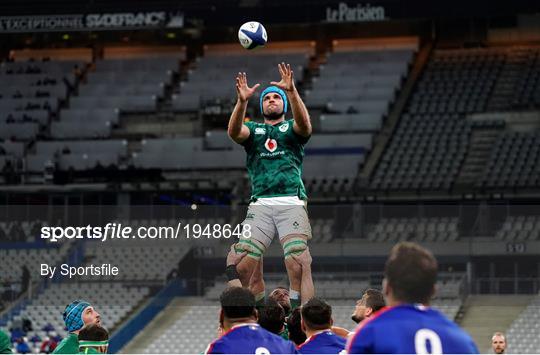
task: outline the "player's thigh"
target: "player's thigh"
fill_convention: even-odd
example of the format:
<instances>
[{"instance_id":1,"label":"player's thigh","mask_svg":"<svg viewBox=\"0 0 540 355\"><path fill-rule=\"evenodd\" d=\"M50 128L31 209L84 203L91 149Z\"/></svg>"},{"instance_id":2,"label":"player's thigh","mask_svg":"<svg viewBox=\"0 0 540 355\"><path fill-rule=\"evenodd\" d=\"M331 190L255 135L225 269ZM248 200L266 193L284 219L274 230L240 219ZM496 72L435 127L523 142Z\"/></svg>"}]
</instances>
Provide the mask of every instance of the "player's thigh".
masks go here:
<instances>
[{"instance_id":1,"label":"player's thigh","mask_svg":"<svg viewBox=\"0 0 540 355\"><path fill-rule=\"evenodd\" d=\"M301 236L306 241L312 238L312 233L306 206L274 206L274 220L281 243L284 246L286 241Z\"/></svg>"},{"instance_id":2,"label":"player's thigh","mask_svg":"<svg viewBox=\"0 0 540 355\"><path fill-rule=\"evenodd\" d=\"M306 207L304 206L276 206L277 210L274 215L274 219L282 247L283 247L285 259L301 254L307 247L307 241L311 238L312 234Z\"/></svg>"},{"instance_id":3,"label":"player's thigh","mask_svg":"<svg viewBox=\"0 0 540 355\"><path fill-rule=\"evenodd\" d=\"M277 231L272 216L272 211L269 206L249 205L246 217L243 222L244 230L247 231L245 226L249 226L248 232L242 234L242 236L237 244L237 251L247 251L247 256L257 260L259 260L270 245Z\"/></svg>"}]
</instances>

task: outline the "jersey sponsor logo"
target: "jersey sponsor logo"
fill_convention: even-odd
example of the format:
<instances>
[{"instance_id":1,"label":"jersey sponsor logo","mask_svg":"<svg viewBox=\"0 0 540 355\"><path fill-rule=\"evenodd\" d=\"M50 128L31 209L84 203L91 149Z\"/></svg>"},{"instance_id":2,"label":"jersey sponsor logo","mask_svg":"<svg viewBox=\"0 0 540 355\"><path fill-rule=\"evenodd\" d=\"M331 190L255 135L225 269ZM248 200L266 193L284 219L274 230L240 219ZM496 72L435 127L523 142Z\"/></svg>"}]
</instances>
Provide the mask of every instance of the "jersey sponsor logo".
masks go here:
<instances>
[{"instance_id":1,"label":"jersey sponsor logo","mask_svg":"<svg viewBox=\"0 0 540 355\"><path fill-rule=\"evenodd\" d=\"M264 128L258 127L256 128L255 129L255 134L264 134L266 133L266 129Z\"/></svg>"},{"instance_id":2,"label":"jersey sponsor logo","mask_svg":"<svg viewBox=\"0 0 540 355\"><path fill-rule=\"evenodd\" d=\"M262 157L275 157L285 155L285 151L278 151L276 152L269 153L263 152L261 152L259 156Z\"/></svg>"},{"instance_id":3,"label":"jersey sponsor logo","mask_svg":"<svg viewBox=\"0 0 540 355\"><path fill-rule=\"evenodd\" d=\"M277 141L274 139L272 139L268 138L265 143L265 148L270 152L274 152L277 148Z\"/></svg>"},{"instance_id":4,"label":"jersey sponsor logo","mask_svg":"<svg viewBox=\"0 0 540 355\"><path fill-rule=\"evenodd\" d=\"M279 125L279 130L284 133L285 132L287 131L289 127L289 123L286 123L282 124L280 127Z\"/></svg>"}]
</instances>

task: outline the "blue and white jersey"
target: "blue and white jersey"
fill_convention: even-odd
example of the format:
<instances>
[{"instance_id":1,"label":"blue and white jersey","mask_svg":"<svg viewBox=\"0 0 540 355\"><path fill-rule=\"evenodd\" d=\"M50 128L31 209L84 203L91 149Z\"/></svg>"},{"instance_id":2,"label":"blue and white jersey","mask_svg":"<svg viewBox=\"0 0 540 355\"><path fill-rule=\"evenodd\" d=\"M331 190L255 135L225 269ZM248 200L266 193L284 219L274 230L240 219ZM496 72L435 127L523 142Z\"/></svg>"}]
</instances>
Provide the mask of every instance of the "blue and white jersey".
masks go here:
<instances>
[{"instance_id":1,"label":"blue and white jersey","mask_svg":"<svg viewBox=\"0 0 540 355\"><path fill-rule=\"evenodd\" d=\"M304 343L300 344L297 349L300 354L337 354L344 353L346 343L345 339L335 334L329 330L325 330L313 335L307 339Z\"/></svg>"},{"instance_id":2,"label":"blue and white jersey","mask_svg":"<svg viewBox=\"0 0 540 355\"><path fill-rule=\"evenodd\" d=\"M233 326L231 329L224 333L221 337L210 344L206 349L205 354L256 354L260 355L271 354L298 354L293 343L285 340L279 336L268 331L261 327L256 323L247 323Z\"/></svg>"},{"instance_id":3,"label":"blue and white jersey","mask_svg":"<svg viewBox=\"0 0 540 355\"><path fill-rule=\"evenodd\" d=\"M381 310L359 324L353 336L349 337L346 349L348 354L477 354L478 350L472 338L464 331L438 311L422 305L414 304L399 305Z\"/></svg>"}]
</instances>

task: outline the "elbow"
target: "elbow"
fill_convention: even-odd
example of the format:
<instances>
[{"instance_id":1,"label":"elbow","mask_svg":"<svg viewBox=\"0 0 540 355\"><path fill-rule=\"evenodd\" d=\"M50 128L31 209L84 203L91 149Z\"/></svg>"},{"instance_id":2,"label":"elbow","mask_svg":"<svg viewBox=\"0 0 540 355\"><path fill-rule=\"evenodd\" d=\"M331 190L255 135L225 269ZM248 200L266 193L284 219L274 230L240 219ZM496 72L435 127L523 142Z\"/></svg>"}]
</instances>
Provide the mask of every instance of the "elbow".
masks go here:
<instances>
[{"instance_id":1,"label":"elbow","mask_svg":"<svg viewBox=\"0 0 540 355\"><path fill-rule=\"evenodd\" d=\"M311 135L313 130L312 127L311 123L308 123L307 127L306 128L306 132L307 136L310 136Z\"/></svg>"},{"instance_id":2,"label":"elbow","mask_svg":"<svg viewBox=\"0 0 540 355\"><path fill-rule=\"evenodd\" d=\"M240 133L233 129L232 130L229 126L227 133L228 131L228 135L231 139L235 140L236 137L237 139L238 134Z\"/></svg>"},{"instance_id":3,"label":"elbow","mask_svg":"<svg viewBox=\"0 0 540 355\"><path fill-rule=\"evenodd\" d=\"M303 135L307 137L311 135L313 130L312 127L311 123L308 118L303 130Z\"/></svg>"}]
</instances>

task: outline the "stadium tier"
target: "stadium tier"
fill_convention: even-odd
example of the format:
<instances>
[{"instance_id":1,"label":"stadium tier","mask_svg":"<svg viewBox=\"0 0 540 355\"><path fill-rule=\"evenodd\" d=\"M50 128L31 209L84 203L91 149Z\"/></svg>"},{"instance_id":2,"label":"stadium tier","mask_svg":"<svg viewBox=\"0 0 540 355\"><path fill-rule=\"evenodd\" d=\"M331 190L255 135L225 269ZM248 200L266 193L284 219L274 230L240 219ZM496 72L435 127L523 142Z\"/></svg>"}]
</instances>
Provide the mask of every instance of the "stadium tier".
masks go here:
<instances>
[{"instance_id":1,"label":"stadium tier","mask_svg":"<svg viewBox=\"0 0 540 355\"><path fill-rule=\"evenodd\" d=\"M32 346L31 353L39 353L42 342L48 337L57 337L64 338L67 334L61 315L67 305L76 299L83 299L95 305L96 309L103 313L102 324L109 329L113 329L142 302L149 296L149 289L145 287L125 287L117 283L108 284L107 287L97 283L77 283L75 284L52 284L29 303L16 315L4 325L5 329L17 329L14 325L24 319L30 319L32 326L32 330L25 332L25 337L36 340L29 342Z\"/></svg>"},{"instance_id":2,"label":"stadium tier","mask_svg":"<svg viewBox=\"0 0 540 355\"><path fill-rule=\"evenodd\" d=\"M170 246L153 246L147 243L140 246L130 245L119 245L113 246L104 250L100 245L94 245L88 246L85 254L88 259L88 265L92 264L97 265L107 264L111 260L117 260L117 266L122 272L118 277L111 275L102 278L106 280L135 281L147 281L164 282L171 270L176 268L178 264L189 250L189 248L177 246L169 242ZM96 279L90 275L81 277L83 279Z\"/></svg>"},{"instance_id":3,"label":"stadium tier","mask_svg":"<svg viewBox=\"0 0 540 355\"><path fill-rule=\"evenodd\" d=\"M180 112L196 111L208 104L218 101L231 101L235 96L235 89L231 82L231 73L245 72L249 74L248 81L253 84L260 83L267 83L275 74L278 63L285 62L291 65L297 81L301 82L303 78L304 67L308 64L309 56L314 53L314 49L309 43L303 42L279 47L279 49L256 53L254 56L248 56L236 45L208 45L204 47L205 52L203 56L196 59L193 69L189 70L186 81L180 82L179 87L180 93L172 97L173 109Z\"/></svg>"},{"instance_id":4,"label":"stadium tier","mask_svg":"<svg viewBox=\"0 0 540 355\"><path fill-rule=\"evenodd\" d=\"M1 250L0 255L4 261L0 267L0 271L4 280L21 280L23 266L26 266L33 270L29 275L33 280L39 280L39 274L35 272L37 269L36 260L46 261L54 265L55 265L65 258L66 252L66 248L42 248L38 249L20 249L22 250L13 249Z\"/></svg>"},{"instance_id":5,"label":"stadium tier","mask_svg":"<svg viewBox=\"0 0 540 355\"><path fill-rule=\"evenodd\" d=\"M408 240L434 242L454 241L459 238L458 219L456 218L441 217L441 218L410 219L386 218L381 219L376 225L368 227L367 240L375 242L396 242L402 240Z\"/></svg>"},{"instance_id":6,"label":"stadium tier","mask_svg":"<svg viewBox=\"0 0 540 355\"><path fill-rule=\"evenodd\" d=\"M520 62L523 48L510 48L443 50L436 50L428 62L409 99L407 106L371 180L371 188L387 190L450 190L461 182L478 187L483 185L491 188L526 187L537 182L522 176L522 184L506 183L499 177L499 172L509 165L500 160L500 150L504 147L505 138L496 139L504 128L505 122L494 118L481 121L471 118L475 114L487 112L501 112L512 110L529 109L535 105L530 99L535 84L526 85L526 90L515 91L510 87L522 87L518 83L531 66ZM493 139L484 142L483 148L493 157L488 164L488 157L474 160L476 149L475 143L480 140L485 131L494 131ZM468 162L474 164L477 172L471 177L467 175ZM537 54L538 48L532 47L525 50ZM487 163L485 173L481 167ZM532 137L538 134L530 133ZM509 118L507 124L512 122Z\"/></svg>"},{"instance_id":7,"label":"stadium tier","mask_svg":"<svg viewBox=\"0 0 540 355\"><path fill-rule=\"evenodd\" d=\"M538 216L508 216L502 225L502 228L494 235L497 239L509 241L525 241L529 240L531 241L540 239L540 221Z\"/></svg>"},{"instance_id":8,"label":"stadium tier","mask_svg":"<svg viewBox=\"0 0 540 355\"><path fill-rule=\"evenodd\" d=\"M540 331L540 297L536 297L514 321L506 332L508 340L508 353L538 353L540 350L540 343L538 335Z\"/></svg>"}]
</instances>

